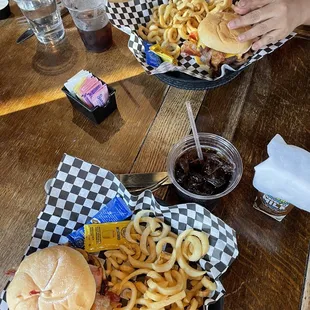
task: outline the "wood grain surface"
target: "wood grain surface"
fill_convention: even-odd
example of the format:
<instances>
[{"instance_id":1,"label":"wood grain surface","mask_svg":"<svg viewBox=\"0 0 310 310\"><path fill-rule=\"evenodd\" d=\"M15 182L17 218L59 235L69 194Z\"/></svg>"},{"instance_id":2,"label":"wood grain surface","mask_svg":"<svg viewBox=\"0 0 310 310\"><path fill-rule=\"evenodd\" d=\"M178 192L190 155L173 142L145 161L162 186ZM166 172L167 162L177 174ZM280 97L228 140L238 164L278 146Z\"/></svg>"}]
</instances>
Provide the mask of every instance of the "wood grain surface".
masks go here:
<instances>
[{"instance_id":1,"label":"wood grain surface","mask_svg":"<svg viewBox=\"0 0 310 310\"><path fill-rule=\"evenodd\" d=\"M146 134L162 102L161 97L165 92L166 86L153 77L142 75L134 78L113 84L117 93L118 110L99 126L92 123L82 115L72 111L71 106L67 99L61 99L49 102L45 104L2 116L0 122L0 163L2 171L1 183L1 197L0 234L13 238L9 243L7 238L0 238L0 248L1 274L11 266L17 266L29 241L35 220L44 204L45 196L43 188L45 181L53 176L63 154L67 153L82 158L118 173L127 173L137 156ZM1 277L1 289L6 281L5 277Z\"/></svg>"},{"instance_id":2,"label":"wood grain surface","mask_svg":"<svg viewBox=\"0 0 310 310\"><path fill-rule=\"evenodd\" d=\"M69 14L65 16L63 20L66 32L66 39L62 42L52 48L41 44L33 37L21 44L17 45L15 40L28 28L18 26L15 19L22 15L16 4L12 1L11 9L13 13L11 18L0 22L1 35L0 62L1 69L0 74L0 102L1 108L0 115L9 113L66 97L60 90L64 82L80 70L85 69L90 71L103 80L108 83L112 83L141 74L143 70L127 46L129 36L113 27L113 46L106 53L93 53L86 51L83 43Z\"/></svg>"},{"instance_id":3,"label":"wood grain surface","mask_svg":"<svg viewBox=\"0 0 310 310\"><path fill-rule=\"evenodd\" d=\"M202 104L205 93L205 91L196 91L181 90L174 88L169 88L167 94L159 111L146 137L138 156L133 164L131 171L132 173L147 172L166 171L166 162L167 156L172 146L183 137L189 134L190 130L190 126L188 119L185 103L187 101L191 102L193 113L195 117L197 116ZM156 191L155 196L160 199L164 200L168 190L168 186L163 186Z\"/></svg>"},{"instance_id":4,"label":"wood grain surface","mask_svg":"<svg viewBox=\"0 0 310 310\"><path fill-rule=\"evenodd\" d=\"M297 37L300 38L307 39L305 40L310 40L310 26L303 25L295 29L296 34L297 32Z\"/></svg>"},{"instance_id":5,"label":"wood grain surface","mask_svg":"<svg viewBox=\"0 0 310 310\"><path fill-rule=\"evenodd\" d=\"M189 134L190 130L185 102L190 100L194 116L196 117L201 106L205 93L204 91L194 91L180 90L172 87L167 94L159 111L150 129L138 156L133 165L132 172L148 172L165 171L166 167L166 159L171 147L183 137Z\"/></svg>"},{"instance_id":6,"label":"wood grain surface","mask_svg":"<svg viewBox=\"0 0 310 310\"><path fill-rule=\"evenodd\" d=\"M266 158L266 145L277 132L288 142L310 150L310 96L308 91L310 84L310 41L297 39L292 40L280 49L251 66L232 82L217 89L199 92L178 90L163 84L157 78L146 75L127 47L128 36L114 29L114 46L108 53L96 54L86 52L70 17L66 16L65 21L67 41L55 51L45 49L33 38L20 45L16 45L15 41L22 31L16 24L13 18L0 22L0 116L0 195L1 199L0 216L0 274L18 264L28 244L37 216L44 205L45 197L43 186L46 180L52 177L63 154L68 153L118 173L155 171L165 169L167 154L172 144L189 132L184 101L192 100L199 130L223 135L237 147L242 157L244 165L243 177L238 187L222 201L213 212L237 231L240 255L222 279L227 292L225 299L225 310L253 309L294 310L301 306L302 294L310 234L310 214L295 208L280 224L252 208L256 193L252 185L254 166ZM97 126L72 109L70 104L61 91L62 84L80 69L88 69L115 88L118 109L101 124ZM165 188L155 194L171 203L181 202L175 191L171 186L167 195ZM306 285L304 302L302 310L308 309L308 286ZM6 277L0 277L0 290L5 286ZM13 4L12 9L15 16L21 15Z\"/></svg>"},{"instance_id":7,"label":"wood grain surface","mask_svg":"<svg viewBox=\"0 0 310 310\"><path fill-rule=\"evenodd\" d=\"M310 68L309 41L296 39L248 69L228 85L207 92L205 99L197 119L198 131L211 132L227 137L238 149L243 160L244 170L242 180L236 189L224 198L213 212L236 230L240 254L238 258L223 277L223 283L227 292L224 304L226 309L235 310L270 309L274 310L291 309L299 309L305 273L310 235L310 213L295 209L280 223L255 210L252 206L257 193L252 185L254 166L267 158L266 146L275 134L280 133L288 143L310 150L310 124L309 120L310 110L310 94L306 91L310 85L309 72ZM175 191L172 187L165 200L176 204L178 198ZM310 309L307 304L305 309Z\"/></svg>"}]
</instances>

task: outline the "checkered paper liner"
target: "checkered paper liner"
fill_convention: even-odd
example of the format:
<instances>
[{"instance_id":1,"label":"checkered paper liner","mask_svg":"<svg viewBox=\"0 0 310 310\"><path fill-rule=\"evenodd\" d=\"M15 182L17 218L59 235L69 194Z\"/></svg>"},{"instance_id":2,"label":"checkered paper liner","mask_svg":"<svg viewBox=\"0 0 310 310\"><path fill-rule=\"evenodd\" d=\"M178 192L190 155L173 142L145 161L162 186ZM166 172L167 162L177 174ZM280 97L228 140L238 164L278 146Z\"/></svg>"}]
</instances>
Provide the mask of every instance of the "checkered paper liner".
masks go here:
<instances>
[{"instance_id":1,"label":"checkered paper liner","mask_svg":"<svg viewBox=\"0 0 310 310\"><path fill-rule=\"evenodd\" d=\"M129 36L128 46L130 50L148 74L159 74L171 71L179 71L200 79L209 80L216 80L221 78L231 71L240 71L260 59L266 55L271 53L296 35L296 33L292 33L282 40L281 40L274 44L270 44L266 47L255 52L244 65L237 69L235 69L225 63L221 68L221 74L214 79L209 76L208 72L202 69L196 62L194 58L190 56L184 57L181 55L178 60L178 66L173 65L164 61L158 68L153 68L146 63L146 59L142 42L142 39L137 35L136 31L140 25L144 25L149 21L152 14L152 9L155 7L168 2L168 0L131 0L128 2L122 2L118 3L108 2L107 7L107 12L110 20L113 25L123 31L130 35Z\"/></svg>"},{"instance_id":2,"label":"checkered paper liner","mask_svg":"<svg viewBox=\"0 0 310 310\"><path fill-rule=\"evenodd\" d=\"M216 280L217 288L212 297L206 299L204 309L207 309L208 305L215 302L224 295L225 291L219 279L236 258L238 254L236 235L235 231L203 207L194 203L176 205L167 207L159 204L150 191L146 191L138 196L131 195L115 176L111 172L77 158L65 154L60 164L47 196L45 208L41 211L33 231L31 242L25 253L25 257L38 250L51 246L68 242L67 235L80 227L97 213L99 209L117 195L121 196L134 212L144 209L155 211L155 216L161 218L172 227L172 231L178 234L189 228L193 228L197 230L206 232L209 236L210 247L206 258L199 261L200 266L207 271L208 276ZM0 303L0 309L5 310L9 309L5 301L6 287L1 294Z\"/></svg>"}]
</instances>

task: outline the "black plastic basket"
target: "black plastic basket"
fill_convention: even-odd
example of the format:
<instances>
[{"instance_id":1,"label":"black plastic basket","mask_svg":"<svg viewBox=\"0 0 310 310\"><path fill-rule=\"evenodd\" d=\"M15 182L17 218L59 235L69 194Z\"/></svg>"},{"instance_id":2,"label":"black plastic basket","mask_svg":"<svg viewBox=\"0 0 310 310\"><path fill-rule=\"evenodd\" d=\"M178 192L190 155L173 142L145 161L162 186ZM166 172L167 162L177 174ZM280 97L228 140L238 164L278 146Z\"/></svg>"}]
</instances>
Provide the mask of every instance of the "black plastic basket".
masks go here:
<instances>
[{"instance_id":1,"label":"black plastic basket","mask_svg":"<svg viewBox=\"0 0 310 310\"><path fill-rule=\"evenodd\" d=\"M107 85L109 93L109 98L107 103L106 106L102 107L99 106L91 108L89 107L77 97L69 92L64 86L62 90L66 95L73 107L74 108L79 111L92 121L96 123L97 124L99 124L110 115L113 111L117 109L115 94L115 89ZM99 79L103 84L104 82Z\"/></svg>"},{"instance_id":2,"label":"black plastic basket","mask_svg":"<svg viewBox=\"0 0 310 310\"><path fill-rule=\"evenodd\" d=\"M210 81L196 78L181 72L175 71L155 75L158 79L167 84L174 87L182 89L191 90L203 90L212 89L224 85L228 83L237 77L242 71L231 71L226 73L226 75L219 79L214 81Z\"/></svg>"}]
</instances>

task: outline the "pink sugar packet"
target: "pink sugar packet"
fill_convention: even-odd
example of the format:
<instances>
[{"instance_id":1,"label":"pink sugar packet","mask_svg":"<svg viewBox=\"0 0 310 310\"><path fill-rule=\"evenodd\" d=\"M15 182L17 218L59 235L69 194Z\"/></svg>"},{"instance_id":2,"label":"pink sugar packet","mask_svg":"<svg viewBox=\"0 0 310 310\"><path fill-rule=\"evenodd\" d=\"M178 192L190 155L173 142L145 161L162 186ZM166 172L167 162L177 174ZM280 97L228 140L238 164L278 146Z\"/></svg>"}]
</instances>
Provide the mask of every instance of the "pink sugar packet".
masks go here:
<instances>
[{"instance_id":1,"label":"pink sugar packet","mask_svg":"<svg viewBox=\"0 0 310 310\"><path fill-rule=\"evenodd\" d=\"M85 81L80 89L80 99L86 103L89 106L93 107L92 101L91 99L93 94L95 94L99 88L100 89L102 86L102 82L95 78L93 78L86 81Z\"/></svg>"},{"instance_id":2,"label":"pink sugar packet","mask_svg":"<svg viewBox=\"0 0 310 310\"><path fill-rule=\"evenodd\" d=\"M103 86L101 83L99 84L94 85L92 89L89 92L85 93L82 94L82 100L88 103L93 105L93 99L92 99L94 95L97 91L103 87Z\"/></svg>"},{"instance_id":3,"label":"pink sugar packet","mask_svg":"<svg viewBox=\"0 0 310 310\"><path fill-rule=\"evenodd\" d=\"M97 79L92 76L87 76L89 77L83 78L83 81L81 81L75 85L74 90L76 95L79 99L85 103L90 107L92 107L91 103L89 101L85 101L83 97L83 93L88 91L87 90L87 89L91 89L94 85L98 83L98 79ZM98 84L101 85L101 83Z\"/></svg>"},{"instance_id":4,"label":"pink sugar packet","mask_svg":"<svg viewBox=\"0 0 310 310\"><path fill-rule=\"evenodd\" d=\"M97 85L102 85L102 83L96 78L92 76L91 77L87 77L81 86L79 90L80 95L81 94L85 94L87 93Z\"/></svg>"},{"instance_id":5,"label":"pink sugar packet","mask_svg":"<svg viewBox=\"0 0 310 310\"><path fill-rule=\"evenodd\" d=\"M95 91L85 94L83 96L84 101L85 101L92 104L94 107L98 106L102 107L106 105L109 98L109 92L106 84L102 84L100 88Z\"/></svg>"},{"instance_id":6,"label":"pink sugar packet","mask_svg":"<svg viewBox=\"0 0 310 310\"><path fill-rule=\"evenodd\" d=\"M109 93L108 88L106 84L105 84L100 88L93 94L91 98L91 103L92 101L93 106L98 106L102 107L106 106L109 98Z\"/></svg>"},{"instance_id":7,"label":"pink sugar packet","mask_svg":"<svg viewBox=\"0 0 310 310\"><path fill-rule=\"evenodd\" d=\"M94 91L92 91L88 93L84 94L83 95L83 100L88 103L90 103L94 108L95 106L93 102L94 100L93 98L94 94L99 90L97 89ZM104 86L101 85L99 89Z\"/></svg>"}]
</instances>

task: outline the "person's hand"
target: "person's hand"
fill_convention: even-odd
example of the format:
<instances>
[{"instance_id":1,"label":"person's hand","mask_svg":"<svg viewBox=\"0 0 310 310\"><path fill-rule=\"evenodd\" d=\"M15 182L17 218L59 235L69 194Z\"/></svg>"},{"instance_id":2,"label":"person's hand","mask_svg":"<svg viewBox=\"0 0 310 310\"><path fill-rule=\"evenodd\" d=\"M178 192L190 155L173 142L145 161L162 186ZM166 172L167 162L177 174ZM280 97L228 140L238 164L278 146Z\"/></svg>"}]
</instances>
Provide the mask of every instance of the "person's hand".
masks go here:
<instances>
[{"instance_id":1,"label":"person's hand","mask_svg":"<svg viewBox=\"0 0 310 310\"><path fill-rule=\"evenodd\" d=\"M259 49L268 44L273 43L284 38L297 27L302 24L307 22L310 18L309 14L310 0L240 0L234 7L235 12L241 16L228 24L228 28L235 29L244 26L252 25L251 29L240 35L238 38L240 42L251 40L256 41L252 47L255 50Z\"/></svg>"}]
</instances>

